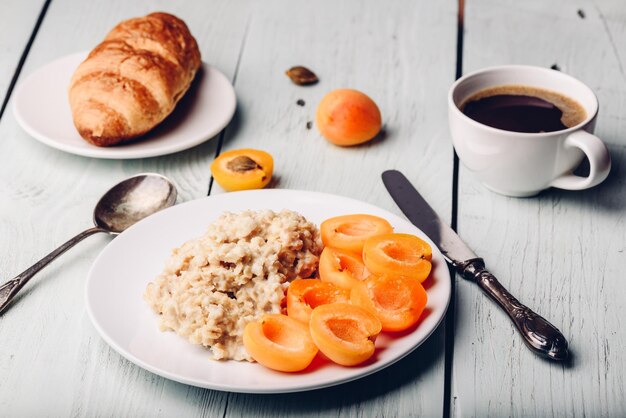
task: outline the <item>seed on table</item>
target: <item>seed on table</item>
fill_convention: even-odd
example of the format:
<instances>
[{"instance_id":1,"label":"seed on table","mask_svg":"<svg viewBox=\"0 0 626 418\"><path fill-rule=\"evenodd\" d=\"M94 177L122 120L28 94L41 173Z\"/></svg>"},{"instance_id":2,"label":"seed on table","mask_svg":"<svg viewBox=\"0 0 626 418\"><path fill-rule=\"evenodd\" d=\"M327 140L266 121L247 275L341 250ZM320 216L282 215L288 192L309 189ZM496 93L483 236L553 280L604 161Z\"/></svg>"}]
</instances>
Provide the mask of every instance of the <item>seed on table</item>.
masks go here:
<instances>
[{"instance_id":1,"label":"seed on table","mask_svg":"<svg viewBox=\"0 0 626 418\"><path fill-rule=\"evenodd\" d=\"M286 71L286 75L297 85L309 85L317 83L319 80L315 73L305 67L301 66L295 66Z\"/></svg>"}]
</instances>

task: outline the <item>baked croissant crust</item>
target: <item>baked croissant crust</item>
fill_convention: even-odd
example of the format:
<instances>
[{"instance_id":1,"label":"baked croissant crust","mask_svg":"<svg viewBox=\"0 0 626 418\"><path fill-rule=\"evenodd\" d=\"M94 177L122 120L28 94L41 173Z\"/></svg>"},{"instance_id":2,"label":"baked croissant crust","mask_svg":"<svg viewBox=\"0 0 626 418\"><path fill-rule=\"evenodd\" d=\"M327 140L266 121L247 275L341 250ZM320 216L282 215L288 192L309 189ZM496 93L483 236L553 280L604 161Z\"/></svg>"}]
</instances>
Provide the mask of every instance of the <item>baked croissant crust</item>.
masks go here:
<instances>
[{"instance_id":1,"label":"baked croissant crust","mask_svg":"<svg viewBox=\"0 0 626 418\"><path fill-rule=\"evenodd\" d=\"M148 132L168 116L189 87L201 63L199 50L196 42L183 21L172 15L164 13L153 13L144 17L130 19L119 23L79 66L72 77L69 89L69 99L75 126L84 139L98 146L108 146L118 144L140 136Z\"/></svg>"}]
</instances>

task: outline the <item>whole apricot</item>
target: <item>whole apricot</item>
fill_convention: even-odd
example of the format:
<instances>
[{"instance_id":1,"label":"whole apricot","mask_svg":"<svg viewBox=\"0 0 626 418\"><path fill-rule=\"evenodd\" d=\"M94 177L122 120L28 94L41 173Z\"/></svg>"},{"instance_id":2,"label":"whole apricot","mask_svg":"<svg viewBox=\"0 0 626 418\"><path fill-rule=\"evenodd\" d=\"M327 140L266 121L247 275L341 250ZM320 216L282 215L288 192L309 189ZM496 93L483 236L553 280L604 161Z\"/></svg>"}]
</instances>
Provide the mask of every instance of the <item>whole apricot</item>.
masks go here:
<instances>
[{"instance_id":1,"label":"whole apricot","mask_svg":"<svg viewBox=\"0 0 626 418\"><path fill-rule=\"evenodd\" d=\"M382 125L381 113L375 102L368 96L360 91L349 89L337 89L327 94L322 100L317 108L316 121L320 133L329 141L340 146L350 146L359 144L370 140L376 136L380 130Z\"/></svg>"}]
</instances>

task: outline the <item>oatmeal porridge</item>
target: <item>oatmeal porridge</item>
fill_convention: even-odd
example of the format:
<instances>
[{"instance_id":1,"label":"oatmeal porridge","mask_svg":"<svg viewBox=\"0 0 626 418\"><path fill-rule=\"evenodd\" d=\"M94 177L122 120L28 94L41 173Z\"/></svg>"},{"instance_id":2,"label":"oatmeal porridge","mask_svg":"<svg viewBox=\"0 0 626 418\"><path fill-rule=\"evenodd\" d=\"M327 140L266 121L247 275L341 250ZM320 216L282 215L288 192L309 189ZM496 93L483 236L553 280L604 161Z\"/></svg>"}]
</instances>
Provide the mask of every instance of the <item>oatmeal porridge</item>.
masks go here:
<instances>
[{"instance_id":1,"label":"oatmeal porridge","mask_svg":"<svg viewBox=\"0 0 626 418\"><path fill-rule=\"evenodd\" d=\"M172 330L195 344L200 344L210 349L214 359L252 360L243 346L242 337L245 325L267 313L280 313L285 291L289 282L297 277L308 277L315 272L322 247L317 227L296 212L285 210L278 212L266 211L245 211L241 213L226 213L210 225L204 236L189 241L177 248L166 262L164 270L147 288L144 297L153 310L159 315L159 324L162 331Z\"/></svg>"}]
</instances>

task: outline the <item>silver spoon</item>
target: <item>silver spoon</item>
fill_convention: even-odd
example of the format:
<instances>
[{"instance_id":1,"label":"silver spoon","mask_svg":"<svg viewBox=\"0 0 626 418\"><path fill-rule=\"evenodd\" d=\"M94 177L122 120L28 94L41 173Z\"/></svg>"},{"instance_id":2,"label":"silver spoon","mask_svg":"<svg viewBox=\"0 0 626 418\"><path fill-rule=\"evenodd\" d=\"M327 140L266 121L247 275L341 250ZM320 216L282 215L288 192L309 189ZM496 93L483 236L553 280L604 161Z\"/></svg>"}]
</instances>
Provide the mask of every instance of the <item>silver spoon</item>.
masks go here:
<instances>
[{"instance_id":1,"label":"silver spoon","mask_svg":"<svg viewBox=\"0 0 626 418\"><path fill-rule=\"evenodd\" d=\"M85 238L99 232L105 232L113 235L117 235L140 220L154 213L171 206L176 202L177 191L173 183L163 176L151 173L146 173L131 177L119 183L104 194L97 204L94 210L94 222L95 226L80 233L56 249L12 280L0 285L0 314L4 311L16 295L31 278L39 271L60 255Z\"/></svg>"}]
</instances>

